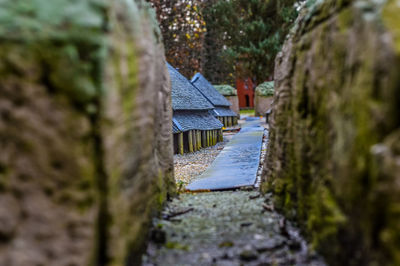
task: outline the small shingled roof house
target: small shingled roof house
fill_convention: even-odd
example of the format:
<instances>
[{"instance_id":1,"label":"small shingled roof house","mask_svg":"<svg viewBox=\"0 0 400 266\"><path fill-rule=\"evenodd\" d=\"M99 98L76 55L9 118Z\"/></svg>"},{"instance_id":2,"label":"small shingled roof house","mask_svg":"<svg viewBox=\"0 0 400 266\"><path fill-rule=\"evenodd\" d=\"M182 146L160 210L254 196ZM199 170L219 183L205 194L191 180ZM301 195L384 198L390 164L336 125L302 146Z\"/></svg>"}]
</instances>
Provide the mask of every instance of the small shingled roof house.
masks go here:
<instances>
[{"instance_id":1,"label":"small shingled roof house","mask_svg":"<svg viewBox=\"0 0 400 266\"><path fill-rule=\"evenodd\" d=\"M204 76L197 72L192 79L191 82L204 97L214 106L214 110L212 111L213 115L219 119L223 123L225 127L230 127L237 124L237 114L230 109L231 103L223 96L219 93L216 89Z\"/></svg>"},{"instance_id":2,"label":"small shingled roof house","mask_svg":"<svg viewBox=\"0 0 400 266\"><path fill-rule=\"evenodd\" d=\"M223 140L222 130L223 124L210 113L214 108L212 104L183 76L174 68L169 64L167 63L171 81L172 89L172 99L173 119L172 123L174 139L174 152L182 154L186 152L191 152L196 151L202 148L214 145L218 142Z\"/></svg>"}]
</instances>

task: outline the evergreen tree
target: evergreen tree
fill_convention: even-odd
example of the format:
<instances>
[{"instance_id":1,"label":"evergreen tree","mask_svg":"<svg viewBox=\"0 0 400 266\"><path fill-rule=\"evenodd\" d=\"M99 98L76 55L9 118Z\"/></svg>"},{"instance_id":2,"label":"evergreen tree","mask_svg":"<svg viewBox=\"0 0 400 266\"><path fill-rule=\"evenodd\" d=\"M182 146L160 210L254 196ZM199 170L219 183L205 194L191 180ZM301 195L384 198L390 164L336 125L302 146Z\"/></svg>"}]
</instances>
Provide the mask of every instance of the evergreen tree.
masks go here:
<instances>
[{"instance_id":1,"label":"evergreen tree","mask_svg":"<svg viewBox=\"0 0 400 266\"><path fill-rule=\"evenodd\" d=\"M224 51L224 47L226 47L225 41L221 33L221 27L215 27L216 13L214 10L214 5L220 0L208 0L203 3L201 11L205 22L207 31L204 38L203 49L204 58L203 61L203 68L204 75L212 84L227 84L234 85L235 81L234 64Z\"/></svg>"},{"instance_id":2,"label":"evergreen tree","mask_svg":"<svg viewBox=\"0 0 400 266\"><path fill-rule=\"evenodd\" d=\"M218 84L218 78L230 76L232 72L239 77L252 77L259 84L273 75L274 61L276 55L280 50L285 37L293 22L297 15L296 6L297 0L219 0L210 5L206 6L203 11L204 17L207 25L206 46L205 63L204 68L206 72L206 77ZM208 37L210 40L207 45ZM219 74L216 78L215 73Z\"/></svg>"}]
</instances>

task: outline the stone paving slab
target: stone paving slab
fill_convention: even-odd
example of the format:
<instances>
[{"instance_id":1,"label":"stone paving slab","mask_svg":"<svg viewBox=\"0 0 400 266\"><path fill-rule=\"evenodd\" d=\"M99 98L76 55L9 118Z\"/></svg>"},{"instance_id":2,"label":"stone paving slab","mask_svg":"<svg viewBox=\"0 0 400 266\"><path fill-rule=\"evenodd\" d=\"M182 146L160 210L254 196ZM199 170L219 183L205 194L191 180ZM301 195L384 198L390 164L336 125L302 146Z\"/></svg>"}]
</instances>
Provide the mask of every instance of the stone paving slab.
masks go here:
<instances>
[{"instance_id":1,"label":"stone paving slab","mask_svg":"<svg viewBox=\"0 0 400 266\"><path fill-rule=\"evenodd\" d=\"M233 137L231 141L228 143L208 169L196 180L185 188L189 191L219 190L234 189L247 186L254 186L256 179L259 164L264 128L260 126L261 120L259 119L251 119L242 125L241 131Z\"/></svg>"}]
</instances>

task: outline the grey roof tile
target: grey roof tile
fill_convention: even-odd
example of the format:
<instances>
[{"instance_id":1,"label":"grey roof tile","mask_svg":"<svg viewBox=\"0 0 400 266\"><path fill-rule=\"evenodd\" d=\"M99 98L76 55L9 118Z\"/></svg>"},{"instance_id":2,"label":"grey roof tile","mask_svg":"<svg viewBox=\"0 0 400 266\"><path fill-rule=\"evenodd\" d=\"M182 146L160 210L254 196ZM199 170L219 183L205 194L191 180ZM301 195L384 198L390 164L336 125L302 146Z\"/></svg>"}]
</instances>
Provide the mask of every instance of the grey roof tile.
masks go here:
<instances>
[{"instance_id":1,"label":"grey roof tile","mask_svg":"<svg viewBox=\"0 0 400 266\"><path fill-rule=\"evenodd\" d=\"M206 110L204 111L174 111L173 118L173 130L177 129L175 133L183 132L190 130L211 130L220 129L224 126L222 123Z\"/></svg>"},{"instance_id":2,"label":"grey roof tile","mask_svg":"<svg viewBox=\"0 0 400 266\"><path fill-rule=\"evenodd\" d=\"M228 100L217 91L212 84L207 81L204 76L203 76L199 73L198 73L192 78L191 82L214 106L224 106L229 107L231 104Z\"/></svg>"},{"instance_id":3,"label":"grey roof tile","mask_svg":"<svg viewBox=\"0 0 400 266\"><path fill-rule=\"evenodd\" d=\"M228 107L215 107L215 109L213 109L213 114L214 112L215 116L220 116L218 117L225 116L236 116L238 115L234 112Z\"/></svg>"},{"instance_id":4,"label":"grey roof tile","mask_svg":"<svg viewBox=\"0 0 400 266\"><path fill-rule=\"evenodd\" d=\"M213 108L213 105L192 85L190 81L180 74L177 70L167 63L168 68L170 76L172 88L172 106L173 110L208 110Z\"/></svg>"}]
</instances>

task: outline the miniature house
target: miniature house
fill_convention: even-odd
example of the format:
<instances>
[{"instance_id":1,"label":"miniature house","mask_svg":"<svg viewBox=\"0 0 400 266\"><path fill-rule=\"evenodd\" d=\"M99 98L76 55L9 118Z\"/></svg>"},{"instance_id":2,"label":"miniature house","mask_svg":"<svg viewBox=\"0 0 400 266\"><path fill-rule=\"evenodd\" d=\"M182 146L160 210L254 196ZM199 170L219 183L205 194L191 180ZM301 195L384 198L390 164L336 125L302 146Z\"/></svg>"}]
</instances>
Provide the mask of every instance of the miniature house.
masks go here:
<instances>
[{"instance_id":1,"label":"miniature house","mask_svg":"<svg viewBox=\"0 0 400 266\"><path fill-rule=\"evenodd\" d=\"M192 78L191 82L198 91L211 103L214 108L212 114L217 118L224 124L224 127L230 127L237 124L237 114L230 109L231 103L215 89L213 85L206 80L199 72Z\"/></svg>"},{"instance_id":2,"label":"miniature house","mask_svg":"<svg viewBox=\"0 0 400 266\"><path fill-rule=\"evenodd\" d=\"M174 68L171 65L167 64L170 76L172 88L172 98L173 118L172 122L174 141L174 152L181 154L189 152L193 152L205 147L212 146L218 142L223 140L222 130L223 124L212 115L214 107L191 83Z\"/></svg>"}]
</instances>

